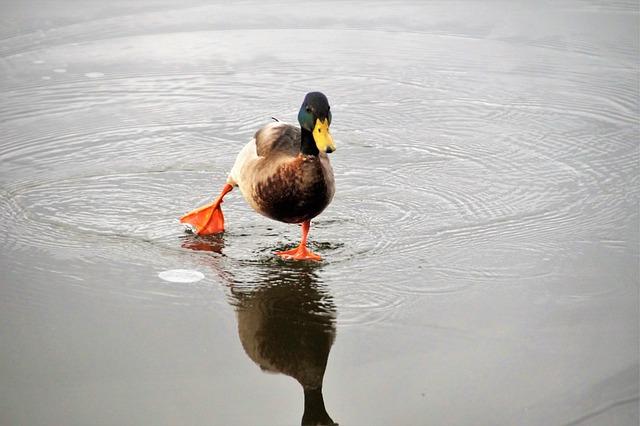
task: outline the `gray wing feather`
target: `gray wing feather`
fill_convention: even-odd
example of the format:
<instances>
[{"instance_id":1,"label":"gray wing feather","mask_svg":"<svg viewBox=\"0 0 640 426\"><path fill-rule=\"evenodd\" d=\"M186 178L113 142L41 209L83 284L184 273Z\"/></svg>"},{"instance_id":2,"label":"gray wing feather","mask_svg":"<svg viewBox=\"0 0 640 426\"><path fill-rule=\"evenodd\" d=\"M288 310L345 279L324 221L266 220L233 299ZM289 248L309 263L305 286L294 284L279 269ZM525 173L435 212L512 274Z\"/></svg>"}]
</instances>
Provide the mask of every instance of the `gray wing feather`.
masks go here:
<instances>
[{"instance_id":1,"label":"gray wing feather","mask_svg":"<svg viewBox=\"0 0 640 426\"><path fill-rule=\"evenodd\" d=\"M268 124L256 132L255 137L256 151L258 156L266 157L277 154L282 154L290 156L297 156L300 151L300 139L301 141L300 129L294 126L280 122Z\"/></svg>"}]
</instances>

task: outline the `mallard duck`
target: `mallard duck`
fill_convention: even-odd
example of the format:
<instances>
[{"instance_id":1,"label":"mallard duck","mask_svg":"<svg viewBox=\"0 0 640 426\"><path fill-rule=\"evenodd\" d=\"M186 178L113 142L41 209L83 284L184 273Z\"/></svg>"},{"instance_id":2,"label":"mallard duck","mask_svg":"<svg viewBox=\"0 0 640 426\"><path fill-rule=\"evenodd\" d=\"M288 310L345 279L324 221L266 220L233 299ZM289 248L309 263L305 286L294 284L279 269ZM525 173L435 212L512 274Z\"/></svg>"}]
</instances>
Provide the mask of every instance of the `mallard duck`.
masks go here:
<instances>
[{"instance_id":1,"label":"mallard duck","mask_svg":"<svg viewBox=\"0 0 640 426\"><path fill-rule=\"evenodd\" d=\"M329 128L332 117L327 97L318 91L306 94L298 114L300 128L281 122L273 122L259 129L252 140L239 152L220 194L213 202L190 212L180 218L181 222L191 225L197 235L208 235L224 231L224 218L221 208L224 196L237 186L248 204L260 214L281 222L302 224L302 237L299 245L294 249L276 252L280 257L299 260L321 260L321 257L306 247L311 220L322 212L332 200L335 190L333 171L327 154L336 150Z\"/></svg>"}]
</instances>

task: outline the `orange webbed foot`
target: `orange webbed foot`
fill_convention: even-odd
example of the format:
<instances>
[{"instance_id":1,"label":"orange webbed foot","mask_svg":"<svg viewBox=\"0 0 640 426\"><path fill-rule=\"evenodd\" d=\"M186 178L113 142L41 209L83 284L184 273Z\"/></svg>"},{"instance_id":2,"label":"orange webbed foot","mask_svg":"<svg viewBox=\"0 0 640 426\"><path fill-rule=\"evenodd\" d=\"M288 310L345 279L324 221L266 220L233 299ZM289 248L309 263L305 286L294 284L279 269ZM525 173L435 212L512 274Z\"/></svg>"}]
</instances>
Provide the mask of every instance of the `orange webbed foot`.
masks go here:
<instances>
[{"instance_id":1,"label":"orange webbed foot","mask_svg":"<svg viewBox=\"0 0 640 426\"><path fill-rule=\"evenodd\" d=\"M298 260L309 260L320 261L323 259L318 254L314 253L306 248L306 246L300 245L299 247L289 250L276 252L275 254L285 259Z\"/></svg>"},{"instance_id":2,"label":"orange webbed foot","mask_svg":"<svg viewBox=\"0 0 640 426\"><path fill-rule=\"evenodd\" d=\"M224 231L224 217L220 206L221 202L215 201L215 202L205 205L186 214L180 218L180 222L188 224L192 226L196 234L201 235L207 235L219 233Z\"/></svg>"},{"instance_id":3,"label":"orange webbed foot","mask_svg":"<svg viewBox=\"0 0 640 426\"><path fill-rule=\"evenodd\" d=\"M224 195L232 190L234 188L229 184L225 184L220 194L214 202L200 207L184 215L180 218L180 222L191 225L194 229L197 235L209 235L219 233L224 231L224 218L221 207Z\"/></svg>"}]
</instances>

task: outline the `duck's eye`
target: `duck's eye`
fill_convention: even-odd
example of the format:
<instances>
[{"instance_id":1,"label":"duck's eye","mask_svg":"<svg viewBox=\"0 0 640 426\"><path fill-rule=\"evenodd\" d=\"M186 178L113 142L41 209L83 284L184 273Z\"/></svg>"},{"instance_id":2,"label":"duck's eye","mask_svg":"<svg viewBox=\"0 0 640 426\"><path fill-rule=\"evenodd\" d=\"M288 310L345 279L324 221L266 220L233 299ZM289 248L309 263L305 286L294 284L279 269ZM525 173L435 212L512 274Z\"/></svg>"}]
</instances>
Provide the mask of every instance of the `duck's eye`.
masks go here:
<instances>
[{"instance_id":1,"label":"duck's eye","mask_svg":"<svg viewBox=\"0 0 640 426\"><path fill-rule=\"evenodd\" d=\"M309 113L311 113L311 109L308 105L306 108L306 112Z\"/></svg>"}]
</instances>

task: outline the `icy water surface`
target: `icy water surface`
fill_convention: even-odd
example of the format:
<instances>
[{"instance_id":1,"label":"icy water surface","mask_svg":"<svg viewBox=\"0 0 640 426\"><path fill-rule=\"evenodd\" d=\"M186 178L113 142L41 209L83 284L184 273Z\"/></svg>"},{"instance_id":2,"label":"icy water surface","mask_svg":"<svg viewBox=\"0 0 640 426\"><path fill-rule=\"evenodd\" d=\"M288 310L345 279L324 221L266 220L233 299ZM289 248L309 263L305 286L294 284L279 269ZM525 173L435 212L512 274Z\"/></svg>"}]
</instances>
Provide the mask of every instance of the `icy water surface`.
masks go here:
<instances>
[{"instance_id":1,"label":"icy water surface","mask_svg":"<svg viewBox=\"0 0 640 426\"><path fill-rule=\"evenodd\" d=\"M638 315L639 180L638 5L634 2L285 2L280 4L147 0L140 2L2 2L0 20L0 425L295 425L304 420L332 420L343 425L636 425L638 421ZM324 257L323 263L285 263L271 254L298 242L299 227L270 221L250 211L236 190L225 199L227 233L206 240L185 234L176 217L216 195L238 151L271 116L293 122L305 92L321 89L331 100L337 151L331 155L338 187L333 204L311 224L312 248Z\"/></svg>"}]
</instances>

